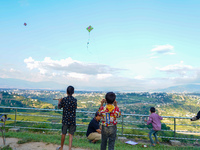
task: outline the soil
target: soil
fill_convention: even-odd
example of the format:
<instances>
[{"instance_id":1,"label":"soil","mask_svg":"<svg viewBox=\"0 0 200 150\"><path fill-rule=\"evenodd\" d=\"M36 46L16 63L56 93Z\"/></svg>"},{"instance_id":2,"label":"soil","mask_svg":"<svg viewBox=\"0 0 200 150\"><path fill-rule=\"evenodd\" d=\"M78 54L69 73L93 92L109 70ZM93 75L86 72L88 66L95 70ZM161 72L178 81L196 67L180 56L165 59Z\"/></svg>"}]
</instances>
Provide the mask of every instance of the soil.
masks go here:
<instances>
[{"instance_id":1,"label":"soil","mask_svg":"<svg viewBox=\"0 0 200 150\"><path fill-rule=\"evenodd\" d=\"M17 144L17 142L21 139L13 138L6 138L6 145L8 145L14 150L56 150L56 148L60 145L46 143L40 142L32 142L21 144ZM0 138L0 147L3 147L3 140L4 139ZM72 150L86 150L88 149L76 148L72 148ZM64 147L64 150L68 150L68 146L66 144Z\"/></svg>"}]
</instances>

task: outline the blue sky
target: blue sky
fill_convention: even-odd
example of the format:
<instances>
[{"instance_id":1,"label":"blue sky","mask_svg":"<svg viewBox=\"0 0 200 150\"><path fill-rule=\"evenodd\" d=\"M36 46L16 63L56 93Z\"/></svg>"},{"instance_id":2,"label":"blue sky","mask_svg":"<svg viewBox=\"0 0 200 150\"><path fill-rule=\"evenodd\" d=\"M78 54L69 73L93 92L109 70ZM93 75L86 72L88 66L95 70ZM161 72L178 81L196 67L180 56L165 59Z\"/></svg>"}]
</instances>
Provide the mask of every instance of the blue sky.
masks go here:
<instances>
[{"instance_id":1,"label":"blue sky","mask_svg":"<svg viewBox=\"0 0 200 150\"><path fill-rule=\"evenodd\" d=\"M114 90L129 90L133 91L138 90L149 90L184 84L199 84L200 74L200 62L198 59L200 55L199 34L200 36L200 2L197 0L170 0L166 1L154 0L130 0L122 1L112 0L108 1L100 0L41 0L0 0L0 50L1 54L0 65L0 78L12 78L25 80L34 82L51 81L67 85L71 84L79 89ZM86 29L90 24L94 28L90 33L90 39ZM27 26L22 25L26 22ZM87 45L89 39L88 49Z\"/></svg>"}]
</instances>

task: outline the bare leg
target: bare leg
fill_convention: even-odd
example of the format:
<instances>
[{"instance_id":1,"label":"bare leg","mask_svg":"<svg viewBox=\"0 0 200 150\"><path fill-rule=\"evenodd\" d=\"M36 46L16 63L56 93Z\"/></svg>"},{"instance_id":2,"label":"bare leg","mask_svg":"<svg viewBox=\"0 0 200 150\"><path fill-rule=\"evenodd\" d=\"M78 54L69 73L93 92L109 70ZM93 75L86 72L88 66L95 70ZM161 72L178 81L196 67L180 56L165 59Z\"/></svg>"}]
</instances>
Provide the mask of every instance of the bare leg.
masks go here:
<instances>
[{"instance_id":1,"label":"bare leg","mask_svg":"<svg viewBox=\"0 0 200 150\"><path fill-rule=\"evenodd\" d=\"M60 150L64 150L63 149L65 138L66 135L64 134L62 134L61 139L61 146Z\"/></svg>"},{"instance_id":2,"label":"bare leg","mask_svg":"<svg viewBox=\"0 0 200 150\"><path fill-rule=\"evenodd\" d=\"M73 138L73 135L69 133L69 150L71 150Z\"/></svg>"},{"instance_id":3,"label":"bare leg","mask_svg":"<svg viewBox=\"0 0 200 150\"><path fill-rule=\"evenodd\" d=\"M94 139L92 142L92 143L96 143L97 140Z\"/></svg>"}]
</instances>

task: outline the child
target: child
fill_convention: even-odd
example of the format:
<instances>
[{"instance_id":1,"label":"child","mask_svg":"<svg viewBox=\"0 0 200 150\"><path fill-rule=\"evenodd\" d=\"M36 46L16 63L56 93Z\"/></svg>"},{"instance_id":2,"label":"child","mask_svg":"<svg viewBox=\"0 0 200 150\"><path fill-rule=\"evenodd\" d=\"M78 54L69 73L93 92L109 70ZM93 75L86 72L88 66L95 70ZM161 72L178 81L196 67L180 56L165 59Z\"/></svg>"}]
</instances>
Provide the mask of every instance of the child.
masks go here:
<instances>
[{"instance_id":1,"label":"child","mask_svg":"<svg viewBox=\"0 0 200 150\"><path fill-rule=\"evenodd\" d=\"M57 150L63 150L64 140L65 142L65 137L67 133L67 129L69 133L69 150L71 150L73 138L74 133L76 129L76 115L77 103L77 99L75 99L72 95L74 92L74 87L69 85L66 92L68 96L63 98L59 99L58 103L58 107L59 109L63 108L62 126L61 146L62 147L58 147Z\"/></svg>"},{"instance_id":2,"label":"child","mask_svg":"<svg viewBox=\"0 0 200 150\"><path fill-rule=\"evenodd\" d=\"M159 143L156 133L161 130L161 124L160 120L164 119L163 118L157 114L155 112L155 108L153 107L150 108L151 115L149 116L149 120L147 121L148 120L143 120L147 122L147 124L148 126L151 122L153 126L153 129L149 132L149 136L152 146L155 146L155 144L152 138L152 134L154 135L156 143L159 144Z\"/></svg>"},{"instance_id":3,"label":"child","mask_svg":"<svg viewBox=\"0 0 200 150\"><path fill-rule=\"evenodd\" d=\"M86 132L87 139L88 139L93 143L95 144L97 141L101 140L101 130L100 121L102 117L99 113L100 112L96 112L95 116L91 121L88 126L87 133Z\"/></svg>"},{"instance_id":4,"label":"child","mask_svg":"<svg viewBox=\"0 0 200 150\"><path fill-rule=\"evenodd\" d=\"M101 115L102 113L102 130L101 135L102 133L101 144L101 150L106 150L107 144L107 140L109 139L108 145L108 149L110 150L114 150L115 141L116 137L117 127L117 120L116 118L120 117L121 113L118 106L117 105L116 97L115 93L111 92L108 92L105 97L106 98L101 101L101 107L99 109ZM105 106L102 105L105 103L107 103L107 105Z\"/></svg>"}]
</instances>

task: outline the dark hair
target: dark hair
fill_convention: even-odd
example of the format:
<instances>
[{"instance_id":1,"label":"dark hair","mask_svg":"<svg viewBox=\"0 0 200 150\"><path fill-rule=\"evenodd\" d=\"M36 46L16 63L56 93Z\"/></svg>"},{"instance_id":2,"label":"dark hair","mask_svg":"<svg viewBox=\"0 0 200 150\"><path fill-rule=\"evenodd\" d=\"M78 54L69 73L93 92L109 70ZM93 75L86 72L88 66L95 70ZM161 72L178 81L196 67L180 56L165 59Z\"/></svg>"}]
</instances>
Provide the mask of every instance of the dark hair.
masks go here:
<instances>
[{"instance_id":1,"label":"dark hair","mask_svg":"<svg viewBox=\"0 0 200 150\"><path fill-rule=\"evenodd\" d=\"M71 96L74 92L74 87L72 86L68 86L67 89L67 93Z\"/></svg>"},{"instance_id":2,"label":"dark hair","mask_svg":"<svg viewBox=\"0 0 200 150\"><path fill-rule=\"evenodd\" d=\"M111 92L108 92L105 97L106 100L108 104L113 104L114 100L115 102L116 97L115 93Z\"/></svg>"},{"instance_id":3,"label":"dark hair","mask_svg":"<svg viewBox=\"0 0 200 150\"><path fill-rule=\"evenodd\" d=\"M95 113L95 117L100 116L101 116L99 112L98 111Z\"/></svg>"},{"instance_id":4,"label":"dark hair","mask_svg":"<svg viewBox=\"0 0 200 150\"><path fill-rule=\"evenodd\" d=\"M150 110L151 112L155 112L155 108L153 107L151 107Z\"/></svg>"}]
</instances>

